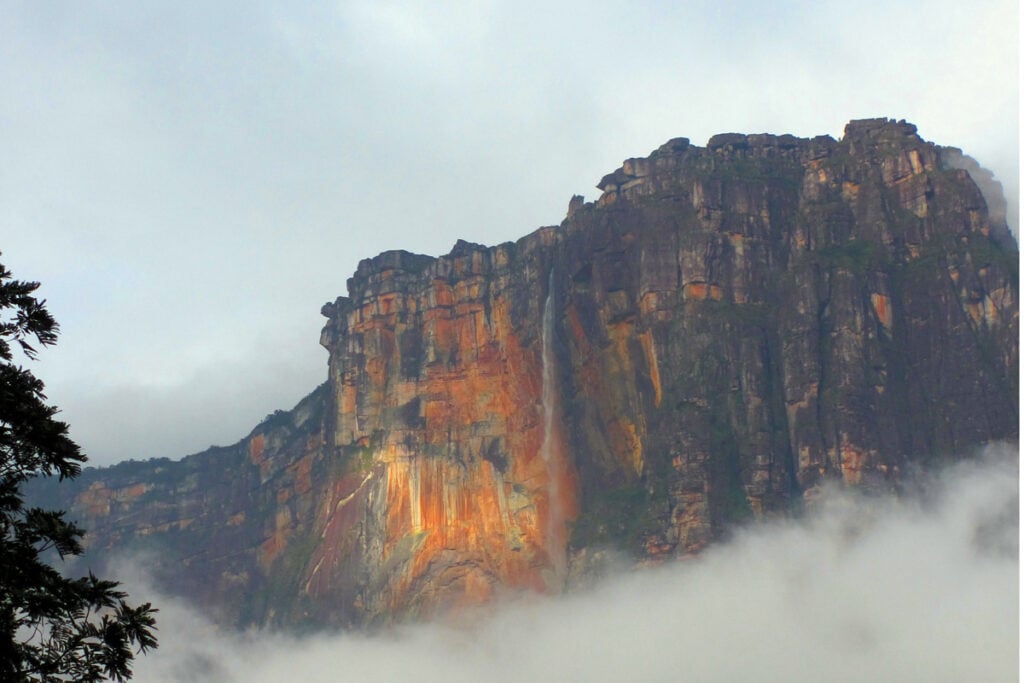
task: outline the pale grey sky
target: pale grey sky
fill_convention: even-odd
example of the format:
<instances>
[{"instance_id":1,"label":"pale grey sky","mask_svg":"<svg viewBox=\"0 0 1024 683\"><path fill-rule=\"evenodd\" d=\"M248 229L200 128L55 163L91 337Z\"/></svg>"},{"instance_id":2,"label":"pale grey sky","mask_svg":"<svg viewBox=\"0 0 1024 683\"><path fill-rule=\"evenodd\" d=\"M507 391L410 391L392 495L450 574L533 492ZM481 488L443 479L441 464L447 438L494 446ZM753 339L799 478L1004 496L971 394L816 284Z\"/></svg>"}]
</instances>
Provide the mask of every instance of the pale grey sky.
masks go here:
<instances>
[{"instance_id":1,"label":"pale grey sky","mask_svg":"<svg viewBox=\"0 0 1024 683\"><path fill-rule=\"evenodd\" d=\"M8 2L0 7L0 251L17 278L42 280L42 293L64 329L59 344L33 365L95 465L126 458L174 457L237 440L274 408L288 408L326 377L326 352L318 346L321 304L341 294L359 259L393 248L442 255L460 238L494 245L561 220L572 193L595 198L594 183L628 157L645 155L671 137L684 136L701 145L718 131L840 135L848 119L887 115L915 122L924 138L961 147L1016 190L1018 183L1018 7L1010 0L874 2L473 2L420 3L374 1L322 3L260 2Z\"/></svg>"}]
</instances>

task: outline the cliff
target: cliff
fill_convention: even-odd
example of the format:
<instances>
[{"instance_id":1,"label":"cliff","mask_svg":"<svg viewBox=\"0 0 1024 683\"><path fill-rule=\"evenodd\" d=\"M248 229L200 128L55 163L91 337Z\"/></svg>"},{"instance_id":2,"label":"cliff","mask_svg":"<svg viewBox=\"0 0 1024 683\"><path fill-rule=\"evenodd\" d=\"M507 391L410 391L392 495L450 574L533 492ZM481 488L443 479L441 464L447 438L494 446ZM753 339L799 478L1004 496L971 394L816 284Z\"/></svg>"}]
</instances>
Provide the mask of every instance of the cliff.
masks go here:
<instances>
[{"instance_id":1,"label":"cliff","mask_svg":"<svg viewBox=\"0 0 1024 683\"><path fill-rule=\"evenodd\" d=\"M272 415L240 443L174 461L132 462L86 473L72 483L36 482L34 502L71 509L87 529L92 554L141 551L165 588L195 598L224 621L238 623L362 625L438 614L510 590L560 591L598 570L609 549L645 564L694 553L743 520L797 510L827 479L879 491L896 490L916 470L989 441L1018 438L1018 255L997 194L974 183L982 169L959 151L922 141L910 123L874 119L850 122L843 138L728 134L714 136L704 148L679 138L603 177L596 203L573 197L565 220L511 243L488 247L461 241L439 259L395 250L361 262L343 297L325 305L321 343L329 352L328 380L293 410Z\"/></svg>"}]
</instances>

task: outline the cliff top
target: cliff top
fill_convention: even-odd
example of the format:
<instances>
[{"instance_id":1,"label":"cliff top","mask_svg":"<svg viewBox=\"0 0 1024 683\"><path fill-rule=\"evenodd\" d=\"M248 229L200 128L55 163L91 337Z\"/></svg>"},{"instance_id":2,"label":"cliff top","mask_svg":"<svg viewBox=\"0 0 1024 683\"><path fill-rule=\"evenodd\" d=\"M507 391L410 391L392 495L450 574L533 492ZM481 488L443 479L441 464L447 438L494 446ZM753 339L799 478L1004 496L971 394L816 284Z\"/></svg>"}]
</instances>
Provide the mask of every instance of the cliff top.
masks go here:
<instances>
[{"instance_id":1,"label":"cliff top","mask_svg":"<svg viewBox=\"0 0 1024 683\"><path fill-rule=\"evenodd\" d=\"M719 165L730 161L749 159L777 159L803 165L837 154L891 154L901 149L926 148L933 150L943 168L958 168L966 170L980 187L991 212L991 218L998 234L1009 236L1009 232L998 224L1005 223L1005 203L999 183L974 160L955 148L945 148L923 140L917 134L917 126L902 119L879 117L851 120L846 125L840 141L829 135L801 138L791 134L756 133L752 134L730 132L712 135L704 148L694 144L686 137L672 138L644 157L626 159L619 168L603 176L596 186L602 193L596 202L585 202L580 195L572 195L565 220L570 220L582 209L601 209L623 198L655 194L678 182L681 170L703 164ZM386 251L374 257L361 260L353 277L348 280L348 295L324 306L321 313L330 318L339 303L354 295L379 274L387 272L389 278L415 277L432 268L440 276L451 272L456 261L475 258L491 258L488 254L497 249L528 248L539 238L543 243L553 238L551 227L541 228L513 243L492 247L459 239L448 253L437 257L400 250ZM1009 245L1013 240L1009 237L1002 240Z\"/></svg>"}]
</instances>

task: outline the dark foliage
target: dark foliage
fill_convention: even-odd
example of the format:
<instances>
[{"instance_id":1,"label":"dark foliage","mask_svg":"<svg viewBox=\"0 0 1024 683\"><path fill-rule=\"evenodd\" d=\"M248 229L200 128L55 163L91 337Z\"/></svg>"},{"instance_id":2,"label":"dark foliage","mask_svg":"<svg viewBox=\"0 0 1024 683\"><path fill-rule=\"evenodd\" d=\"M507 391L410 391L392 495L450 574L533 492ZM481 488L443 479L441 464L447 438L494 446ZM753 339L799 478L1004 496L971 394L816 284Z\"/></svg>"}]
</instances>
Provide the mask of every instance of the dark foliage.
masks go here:
<instances>
[{"instance_id":1,"label":"dark foliage","mask_svg":"<svg viewBox=\"0 0 1024 683\"><path fill-rule=\"evenodd\" d=\"M37 347L55 344L59 328L42 301L33 296L39 283L14 280L10 272L0 263L0 680L10 683L64 681L129 680L134 655L156 647L154 609L148 602L136 608L128 605L116 582L99 579L92 575L76 579L67 578L44 560L44 555L62 559L82 553L82 530L64 518L64 513L25 507L20 485L32 477L57 475L61 480L79 475L85 457L68 435L68 426L55 418L57 408L45 404L44 384L29 371L15 364L15 346L29 359L36 359Z\"/></svg>"}]
</instances>

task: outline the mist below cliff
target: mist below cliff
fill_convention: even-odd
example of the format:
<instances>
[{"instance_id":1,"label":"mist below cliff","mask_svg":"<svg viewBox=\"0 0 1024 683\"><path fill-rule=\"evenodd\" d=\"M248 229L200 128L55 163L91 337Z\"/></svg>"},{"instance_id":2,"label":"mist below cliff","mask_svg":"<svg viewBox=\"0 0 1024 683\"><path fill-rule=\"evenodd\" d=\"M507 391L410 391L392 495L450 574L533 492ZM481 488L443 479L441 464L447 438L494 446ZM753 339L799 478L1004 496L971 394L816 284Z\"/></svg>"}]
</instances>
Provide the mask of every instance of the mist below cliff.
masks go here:
<instances>
[{"instance_id":1,"label":"mist below cliff","mask_svg":"<svg viewBox=\"0 0 1024 683\"><path fill-rule=\"evenodd\" d=\"M763 523L743 531L694 560L653 569L619 573L584 591L559 599L513 599L468 623L414 626L375 636L349 634L296 637L255 632L241 635L222 632L180 601L160 598L160 649L138 662L136 680L145 683L188 681L430 681L667 680L736 681L757 676L766 680L899 681L1013 680L1018 670L1018 454L1009 446L990 447L980 460L947 469L898 502L832 490L819 497L803 520ZM132 594L153 596L139 585Z\"/></svg>"}]
</instances>

